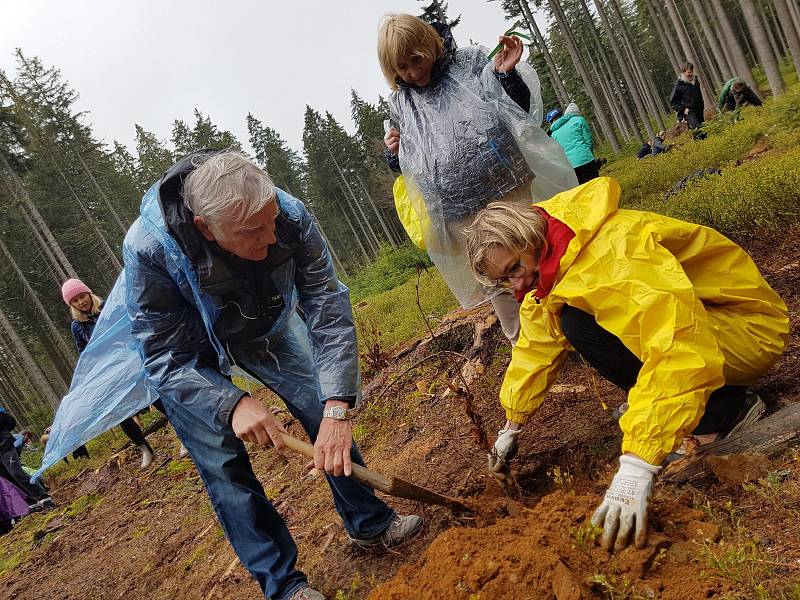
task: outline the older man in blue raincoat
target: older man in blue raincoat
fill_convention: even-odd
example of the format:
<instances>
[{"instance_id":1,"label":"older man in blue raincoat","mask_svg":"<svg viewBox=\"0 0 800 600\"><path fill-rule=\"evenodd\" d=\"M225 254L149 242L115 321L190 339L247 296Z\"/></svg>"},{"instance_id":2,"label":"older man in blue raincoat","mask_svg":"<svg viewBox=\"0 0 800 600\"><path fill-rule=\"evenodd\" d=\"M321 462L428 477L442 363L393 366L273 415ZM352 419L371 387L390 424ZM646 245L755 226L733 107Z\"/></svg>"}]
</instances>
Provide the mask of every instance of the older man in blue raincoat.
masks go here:
<instances>
[{"instance_id":1,"label":"older man in blue raincoat","mask_svg":"<svg viewBox=\"0 0 800 600\"><path fill-rule=\"evenodd\" d=\"M336 506L351 540L362 546L400 543L415 534L422 522L418 516L399 516L368 488L350 478L351 461L363 462L352 440L349 412L359 396L359 372L356 339L348 289L337 280L326 244L304 204L274 186L266 173L241 155L231 152L201 151L179 161L144 196L140 217L130 229L124 243L126 300L132 333L138 344L149 383L162 398L168 416L199 470L219 519L240 560L260 584L267 598L313 599L324 597L308 586L305 575L295 568L296 547L284 522L266 496L252 469L243 440L282 447L282 426L262 403L232 384L231 369L240 369L276 392L315 442L315 465L326 472ZM306 320L298 316L298 302Z\"/></svg>"}]
</instances>

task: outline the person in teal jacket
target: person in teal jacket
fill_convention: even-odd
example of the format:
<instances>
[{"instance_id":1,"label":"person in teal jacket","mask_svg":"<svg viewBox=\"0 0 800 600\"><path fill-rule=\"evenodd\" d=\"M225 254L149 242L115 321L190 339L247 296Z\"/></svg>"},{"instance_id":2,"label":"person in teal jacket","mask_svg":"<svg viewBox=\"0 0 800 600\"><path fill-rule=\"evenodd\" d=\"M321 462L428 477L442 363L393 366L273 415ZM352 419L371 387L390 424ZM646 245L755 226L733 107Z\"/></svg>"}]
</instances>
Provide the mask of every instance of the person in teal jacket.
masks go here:
<instances>
[{"instance_id":1,"label":"person in teal jacket","mask_svg":"<svg viewBox=\"0 0 800 600\"><path fill-rule=\"evenodd\" d=\"M587 121L581 114L577 105L573 102L566 107L563 115L551 124L551 136L562 146L569 161L573 167L579 183L582 184L599 176L600 162L595 160L592 149L593 145L593 140L591 131Z\"/></svg>"}]
</instances>

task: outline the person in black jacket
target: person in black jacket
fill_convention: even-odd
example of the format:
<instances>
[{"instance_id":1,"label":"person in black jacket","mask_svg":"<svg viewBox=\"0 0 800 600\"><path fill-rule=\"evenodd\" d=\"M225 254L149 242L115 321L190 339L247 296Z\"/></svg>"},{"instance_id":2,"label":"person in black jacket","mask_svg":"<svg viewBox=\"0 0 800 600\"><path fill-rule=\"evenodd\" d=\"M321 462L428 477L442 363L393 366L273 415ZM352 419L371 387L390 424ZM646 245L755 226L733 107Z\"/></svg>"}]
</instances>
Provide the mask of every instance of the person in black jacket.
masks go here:
<instances>
[{"instance_id":1,"label":"person in black jacket","mask_svg":"<svg viewBox=\"0 0 800 600\"><path fill-rule=\"evenodd\" d=\"M680 76L673 86L670 98L670 105L676 112L678 121L686 121L689 129L698 129L704 120L704 103L699 83L694 74L694 65L687 61L682 68Z\"/></svg>"},{"instance_id":2,"label":"person in black jacket","mask_svg":"<svg viewBox=\"0 0 800 600\"><path fill-rule=\"evenodd\" d=\"M31 482L29 477L22 468L19 455L14 445L14 437L12 432L16 427L16 421L13 416L0 407L0 477L4 478L16 486L24 493L31 510L40 510L46 506L52 506L52 499L45 488L38 480Z\"/></svg>"},{"instance_id":3,"label":"person in black jacket","mask_svg":"<svg viewBox=\"0 0 800 600\"><path fill-rule=\"evenodd\" d=\"M400 545L418 533L423 519L415 515L399 515L367 487L350 477L352 463L364 464L352 437L351 410L361 397L356 333L348 289L336 277L328 247L310 213L300 201L274 186L268 174L246 157L236 152L203 150L180 159L144 197L139 217L128 232L123 247L125 266L125 306L138 359L129 365L143 370L149 384L160 394L171 423L188 447L223 529L241 562L258 582L265 597L275 600L324 600L324 595L308 587L307 576L296 568L297 548L283 518L268 499L250 461L244 442L284 447L284 426L257 396L238 388L232 381L234 367L277 394L314 444L315 466L326 473L344 529L353 544L362 547ZM73 388L94 384L94 376L73 383ZM304 322L295 310L298 303L303 308ZM115 304L106 309L115 315Z\"/></svg>"}]
</instances>

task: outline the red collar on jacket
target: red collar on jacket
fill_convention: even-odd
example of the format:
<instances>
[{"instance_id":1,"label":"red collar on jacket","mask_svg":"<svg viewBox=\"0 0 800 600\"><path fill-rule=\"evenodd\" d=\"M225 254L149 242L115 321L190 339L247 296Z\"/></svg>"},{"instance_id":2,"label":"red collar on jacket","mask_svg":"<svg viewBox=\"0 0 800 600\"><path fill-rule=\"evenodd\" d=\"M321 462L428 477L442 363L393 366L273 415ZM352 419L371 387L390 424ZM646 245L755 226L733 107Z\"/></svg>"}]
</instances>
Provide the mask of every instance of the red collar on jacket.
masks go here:
<instances>
[{"instance_id":1,"label":"red collar on jacket","mask_svg":"<svg viewBox=\"0 0 800 600\"><path fill-rule=\"evenodd\" d=\"M561 259L564 255L571 240L575 237L575 233L564 223L552 217L541 207L533 206L547 221L547 252L540 258L539 267L539 275L534 288L515 291L516 300L521 303L526 295L535 289L534 297L539 301L549 294L555 283Z\"/></svg>"}]
</instances>

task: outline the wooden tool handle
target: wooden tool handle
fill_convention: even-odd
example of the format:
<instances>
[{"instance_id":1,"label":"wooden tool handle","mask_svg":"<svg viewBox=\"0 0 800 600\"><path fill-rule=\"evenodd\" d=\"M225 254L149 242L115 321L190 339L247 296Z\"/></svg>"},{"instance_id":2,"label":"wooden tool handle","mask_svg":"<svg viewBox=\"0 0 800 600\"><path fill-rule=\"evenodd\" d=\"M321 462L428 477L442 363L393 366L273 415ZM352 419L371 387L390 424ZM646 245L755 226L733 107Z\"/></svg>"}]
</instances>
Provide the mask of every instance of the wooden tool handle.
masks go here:
<instances>
[{"instance_id":1,"label":"wooden tool handle","mask_svg":"<svg viewBox=\"0 0 800 600\"><path fill-rule=\"evenodd\" d=\"M383 492L391 494L392 486L391 480L387 477L357 464L352 463L352 477L360 482L370 486ZM314 459L314 450L312 445L306 442L287 434L282 434L283 439L287 448L308 458Z\"/></svg>"}]
</instances>

